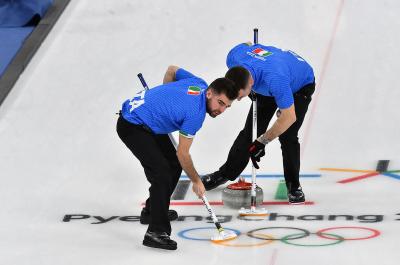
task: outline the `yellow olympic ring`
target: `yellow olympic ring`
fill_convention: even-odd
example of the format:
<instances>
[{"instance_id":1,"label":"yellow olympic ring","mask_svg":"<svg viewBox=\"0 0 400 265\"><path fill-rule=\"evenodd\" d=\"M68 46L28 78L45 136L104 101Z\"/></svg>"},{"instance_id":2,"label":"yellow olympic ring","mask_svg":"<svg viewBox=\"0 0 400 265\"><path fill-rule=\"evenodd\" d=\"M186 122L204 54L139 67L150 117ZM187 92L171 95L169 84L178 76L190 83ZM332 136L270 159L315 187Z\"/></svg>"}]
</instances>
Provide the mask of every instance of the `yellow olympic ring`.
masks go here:
<instances>
[{"instance_id":1,"label":"yellow olympic ring","mask_svg":"<svg viewBox=\"0 0 400 265\"><path fill-rule=\"evenodd\" d=\"M274 237L266 234L255 234L258 236L264 238L264 239L262 242L254 244L233 244L230 242L237 240L235 239L228 241L220 241L219 242L211 241L212 243L225 246L234 247L253 247L266 245L274 242ZM241 235L237 236L240 237Z\"/></svg>"}]
</instances>

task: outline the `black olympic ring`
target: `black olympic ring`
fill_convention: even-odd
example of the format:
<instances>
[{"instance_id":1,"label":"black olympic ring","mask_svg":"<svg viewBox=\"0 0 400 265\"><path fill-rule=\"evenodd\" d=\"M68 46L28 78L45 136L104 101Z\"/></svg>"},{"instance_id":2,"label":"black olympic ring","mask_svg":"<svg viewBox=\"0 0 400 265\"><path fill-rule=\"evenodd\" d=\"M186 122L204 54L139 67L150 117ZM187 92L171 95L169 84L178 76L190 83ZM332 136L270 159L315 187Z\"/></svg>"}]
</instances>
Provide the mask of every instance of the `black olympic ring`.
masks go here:
<instances>
[{"instance_id":1,"label":"black olympic ring","mask_svg":"<svg viewBox=\"0 0 400 265\"><path fill-rule=\"evenodd\" d=\"M247 233L248 236L253 238L265 240L281 240L284 238L287 240L291 240L304 238L310 235L310 233L308 230L300 228L292 227L263 227L265 228L260 228L252 230L248 232ZM300 231L303 233L301 234L297 234L293 237L287 238L286 236L282 238L279 238L267 239L264 237L258 236L254 234L256 232L262 230L266 230L268 229L290 229Z\"/></svg>"}]
</instances>

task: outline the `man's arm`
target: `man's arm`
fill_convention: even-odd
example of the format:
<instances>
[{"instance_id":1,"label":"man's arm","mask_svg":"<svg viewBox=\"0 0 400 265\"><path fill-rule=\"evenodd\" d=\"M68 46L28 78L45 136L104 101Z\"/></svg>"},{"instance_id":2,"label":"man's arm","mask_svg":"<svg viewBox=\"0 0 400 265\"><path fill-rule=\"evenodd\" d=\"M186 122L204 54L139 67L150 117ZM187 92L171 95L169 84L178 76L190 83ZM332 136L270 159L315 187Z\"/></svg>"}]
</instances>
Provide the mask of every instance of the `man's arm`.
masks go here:
<instances>
[{"instance_id":1,"label":"man's arm","mask_svg":"<svg viewBox=\"0 0 400 265\"><path fill-rule=\"evenodd\" d=\"M296 117L294 105L293 103L289 108L281 109L281 114L271 128L266 130L267 131L256 139L251 145L249 149L250 157L255 168L259 169L258 163L261 157L265 155L265 145L286 131L296 120Z\"/></svg>"},{"instance_id":2,"label":"man's arm","mask_svg":"<svg viewBox=\"0 0 400 265\"><path fill-rule=\"evenodd\" d=\"M201 180L199 175L195 169L190 155L189 152L190 147L193 141L193 139L192 138L188 138L182 135L179 135L179 143L177 149L177 156L182 168L188 176L192 182L193 184L193 190L199 197L203 196L205 192L205 188Z\"/></svg>"},{"instance_id":3,"label":"man's arm","mask_svg":"<svg viewBox=\"0 0 400 265\"><path fill-rule=\"evenodd\" d=\"M280 115L271 128L266 131L263 135L259 141L262 142L263 138L267 140L269 142L278 137L288 129L296 120L296 116L294 104L292 104L289 108L283 109L281 109L281 113Z\"/></svg>"},{"instance_id":4,"label":"man's arm","mask_svg":"<svg viewBox=\"0 0 400 265\"><path fill-rule=\"evenodd\" d=\"M176 71L180 68L177 66L171 65L168 67L163 79L163 84L165 84L176 81Z\"/></svg>"}]
</instances>

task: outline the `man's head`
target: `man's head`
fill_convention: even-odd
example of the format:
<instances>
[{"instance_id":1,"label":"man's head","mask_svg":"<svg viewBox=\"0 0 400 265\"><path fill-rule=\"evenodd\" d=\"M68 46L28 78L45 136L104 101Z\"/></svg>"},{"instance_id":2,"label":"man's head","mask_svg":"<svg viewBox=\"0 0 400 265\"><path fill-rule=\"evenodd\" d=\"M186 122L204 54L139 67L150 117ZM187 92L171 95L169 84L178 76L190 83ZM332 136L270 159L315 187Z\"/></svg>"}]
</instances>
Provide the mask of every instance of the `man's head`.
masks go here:
<instances>
[{"instance_id":1,"label":"man's head","mask_svg":"<svg viewBox=\"0 0 400 265\"><path fill-rule=\"evenodd\" d=\"M206 92L207 104L207 113L213 118L217 116L226 110L226 108L230 107L232 103L238 96L238 89L235 85L234 82L226 78L218 78L211 83Z\"/></svg>"},{"instance_id":2,"label":"man's head","mask_svg":"<svg viewBox=\"0 0 400 265\"><path fill-rule=\"evenodd\" d=\"M226 74L225 77L231 80L235 83L239 90L238 98L237 98L239 101L244 97L248 96L250 94L254 81L250 74L250 72L245 68L241 66L236 66L229 69Z\"/></svg>"}]
</instances>

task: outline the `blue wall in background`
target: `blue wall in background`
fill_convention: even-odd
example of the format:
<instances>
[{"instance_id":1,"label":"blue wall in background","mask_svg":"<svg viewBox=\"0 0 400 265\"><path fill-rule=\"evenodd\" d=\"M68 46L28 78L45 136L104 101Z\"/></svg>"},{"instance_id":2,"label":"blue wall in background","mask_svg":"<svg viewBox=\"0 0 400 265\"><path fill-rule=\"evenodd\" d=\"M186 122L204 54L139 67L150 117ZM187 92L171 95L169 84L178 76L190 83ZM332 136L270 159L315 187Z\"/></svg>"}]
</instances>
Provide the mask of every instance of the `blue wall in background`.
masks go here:
<instances>
[{"instance_id":1,"label":"blue wall in background","mask_svg":"<svg viewBox=\"0 0 400 265\"><path fill-rule=\"evenodd\" d=\"M44 15L54 0L1 0L0 3L0 75L1 77L9 64L23 44L25 39L27 38L34 29L35 25Z\"/></svg>"}]
</instances>

